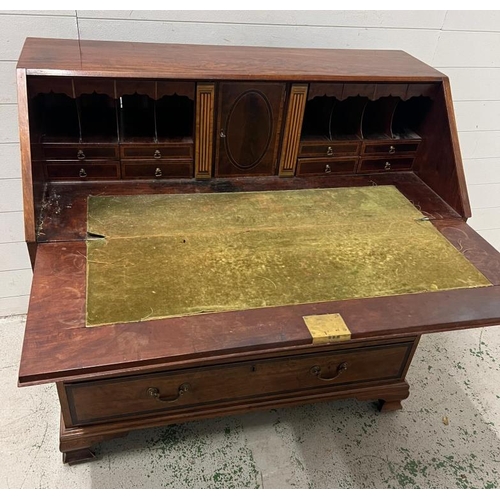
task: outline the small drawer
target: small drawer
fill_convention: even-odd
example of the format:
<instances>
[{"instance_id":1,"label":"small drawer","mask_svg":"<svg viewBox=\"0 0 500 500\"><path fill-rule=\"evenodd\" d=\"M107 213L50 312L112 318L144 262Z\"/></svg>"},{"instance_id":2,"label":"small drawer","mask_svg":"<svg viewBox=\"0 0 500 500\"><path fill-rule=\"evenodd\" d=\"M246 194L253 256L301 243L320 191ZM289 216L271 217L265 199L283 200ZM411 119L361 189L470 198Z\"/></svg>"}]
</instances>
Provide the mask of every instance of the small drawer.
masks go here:
<instances>
[{"instance_id":1,"label":"small drawer","mask_svg":"<svg viewBox=\"0 0 500 500\"><path fill-rule=\"evenodd\" d=\"M130 160L122 160L121 165L122 179L150 179L173 178L188 178L193 177L193 161L151 160L146 161Z\"/></svg>"},{"instance_id":2,"label":"small drawer","mask_svg":"<svg viewBox=\"0 0 500 500\"><path fill-rule=\"evenodd\" d=\"M319 353L299 355L204 367L86 382L65 384L73 425L80 425L160 413L164 412L173 413L178 409L187 408L194 412L197 407L205 408L211 404L224 404L280 394L293 396L296 391L317 392L332 392L337 387L386 380L396 380L402 377L413 343L402 342L397 344L376 345L362 348L340 349Z\"/></svg>"},{"instance_id":3,"label":"small drawer","mask_svg":"<svg viewBox=\"0 0 500 500\"><path fill-rule=\"evenodd\" d=\"M299 153L298 157L314 157L347 156L358 156L362 142L356 141L337 142L327 141L317 142L307 141L300 142Z\"/></svg>"},{"instance_id":4,"label":"small drawer","mask_svg":"<svg viewBox=\"0 0 500 500\"><path fill-rule=\"evenodd\" d=\"M411 170L413 164L414 158L410 157L387 157L379 159L361 159L360 162L358 171L361 173L370 172L381 172L392 171Z\"/></svg>"},{"instance_id":5,"label":"small drawer","mask_svg":"<svg viewBox=\"0 0 500 500\"><path fill-rule=\"evenodd\" d=\"M358 162L358 158L333 159L321 158L312 160L298 159L296 176L330 175L333 174L345 174L354 173Z\"/></svg>"},{"instance_id":6,"label":"small drawer","mask_svg":"<svg viewBox=\"0 0 500 500\"><path fill-rule=\"evenodd\" d=\"M122 159L146 159L157 160L173 158L193 158L193 144L188 142L179 142L179 143L139 145L121 145L121 155Z\"/></svg>"},{"instance_id":7,"label":"small drawer","mask_svg":"<svg viewBox=\"0 0 500 500\"><path fill-rule=\"evenodd\" d=\"M83 163L79 161L69 162L54 161L52 162L46 161L45 166L46 175L49 180L92 180L119 179L120 175L119 162L92 162L88 161Z\"/></svg>"},{"instance_id":8,"label":"small drawer","mask_svg":"<svg viewBox=\"0 0 500 500\"><path fill-rule=\"evenodd\" d=\"M363 143L362 154L363 156L367 155L406 154L415 154L421 141L389 141L381 143L380 141L374 142L366 141Z\"/></svg>"},{"instance_id":9,"label":"small drawer","mask_svg":"<svg viewBox=\"0 0 500 500\"><path fill-rule=\"evenodd\" d=\"M45 144L43 147L43 153L46 160L73 160L86 161L84 160L118 159L119 152L117 145L85 145L81 144L77 145L57 144Z\"/></svg>"}]
</instances>

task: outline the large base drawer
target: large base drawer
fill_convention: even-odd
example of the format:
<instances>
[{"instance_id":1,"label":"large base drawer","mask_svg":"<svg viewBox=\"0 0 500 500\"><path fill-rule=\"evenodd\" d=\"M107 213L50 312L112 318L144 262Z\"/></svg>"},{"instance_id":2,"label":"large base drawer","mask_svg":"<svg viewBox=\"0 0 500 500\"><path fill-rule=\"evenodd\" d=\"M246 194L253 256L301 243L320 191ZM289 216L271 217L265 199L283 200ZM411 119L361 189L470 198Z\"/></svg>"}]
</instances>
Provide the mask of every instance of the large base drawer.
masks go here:
<instances>
[{"instance_id":1,"label":"large base drawer","mask_svg":"<svg viewBox=\"0 0 500 500\"><path fill-rule=\"evenodd\" d=\"M328 352L293 356L166 372L94 381L65 384L72 424L81 425L171 411L185 407L194 407L231 401L247 400L268 395L289 393L307 390L316 391L324 387L331 391L332 386L343 386L387 380L397 380L403 376L405 366L414 342L403 342L395 344L338 350Z\"/></svg>"}]
</instances>

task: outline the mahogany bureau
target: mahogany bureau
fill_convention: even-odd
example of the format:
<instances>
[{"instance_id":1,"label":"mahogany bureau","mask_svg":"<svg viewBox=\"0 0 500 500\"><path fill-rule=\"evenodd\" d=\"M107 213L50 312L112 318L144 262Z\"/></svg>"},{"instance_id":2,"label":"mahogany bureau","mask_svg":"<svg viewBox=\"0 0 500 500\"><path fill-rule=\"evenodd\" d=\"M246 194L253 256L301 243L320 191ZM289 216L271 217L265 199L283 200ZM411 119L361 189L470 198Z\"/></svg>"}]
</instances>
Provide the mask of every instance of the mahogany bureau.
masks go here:
<instances>
[{"instance_id":1,"label":"mahogany bureau","mask_svg":"<svg viewBox=\"0 0 500 500\"><path fill-rule=\"evenodd\" d=\"M500 255L465 223L471 215L458 141L449 80L445 75L401 51L338 50L148 44L27 38L17 66L17 80L26 239L34 272L18 385L56 383L61 406L60 449L67 464L92 459L92 445L137 429L224 415L343 398L380 401L381 410L398 410L410 391L405 378L421 334L500 324ZM88 196L106 196L191 194L364 187L394 185L488 282L487 286L273 306L92 326L86 324L86 273ZM316 340L303 317L331 318L334 314L333 334Z\"/></svg>"}]
</instances>

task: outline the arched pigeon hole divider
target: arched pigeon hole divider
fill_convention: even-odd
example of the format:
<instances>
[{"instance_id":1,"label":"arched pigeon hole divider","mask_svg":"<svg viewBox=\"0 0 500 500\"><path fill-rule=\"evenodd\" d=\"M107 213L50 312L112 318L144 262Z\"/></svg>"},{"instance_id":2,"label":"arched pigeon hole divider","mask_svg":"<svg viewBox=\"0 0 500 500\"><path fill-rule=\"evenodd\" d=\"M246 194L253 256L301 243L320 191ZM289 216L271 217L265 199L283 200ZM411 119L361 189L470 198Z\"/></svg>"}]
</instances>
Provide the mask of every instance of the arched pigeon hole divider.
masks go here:
<instances>
[{"instance_id":1,"label":"arched pigeon hole divider","mask_svg":"<svg viewBox=\"0 0 500 500\"><path fill-rule=\"evenodd\" d=\"M302 140L331 140L330 126L333 113L335 106L338 101L335 97L324 95L322 96L316 96L307 102L305 109L302 130Z\"/></svg>"},{"instance_id":2,"label":"arched pigeon hole divider","mask_svg":"<svg viewBox=\"0 0 500 500\"><path fill-rule=\"evenodd\" d=\"M322 95L324 96L316 96L307 102L305 110L302 132L302 140L321 140L336 141L359 140L361 136L361 121L364 108L368 99L361 96L349 96L344 101L332 96Z\"/></svg>"},{"instance_id":3,"label":"arched pigeon hole divider","mask_svg":"<svg viewBox=\"0 0 500 500\"><path fill-rule=\"evenodd\" d=\"M373 101L368 101L363 113L361 129L363 138L369 140L383 140L392 139L392 123L395 110L400 101L400 97L387 96L389 97L382 97Z\"/></svg>"},{"instance_id":4,"label":"arched pigeon hole divider","mask_svg":"<svg viewBox=\"0 0 500 500\"><path fill-rule=\"evenodd\" d=\"M74 79L74 84L77 104L81 126L81 142L86 143L109 143L118 141L118 114L117 103L114 80L103 80L91 78Z\"/></svg>"},{"instance_id":5,"label":"arched pigeon hole divider","mask_svg":"<svg viewBox=\"0 0 500 500\"><path fill-rule=\"evenodd\" d=\"M422 123L429 112L433 102L430 96L415 96L405 101L400 101L394 111L391 128L393 139L398 139L407 140L420 138L420 128Z\"/></svg>"},{"instance_id":6,"label":"arched pigeon hole divider","mask_svg":"<svg viewBox=\"0 0 500 500\"><path fill-rule=\"evenodd\" d=\"M338 101L330 120L331 140L357 140L362 137L361 124L363 113L368 101L368 97L358 96L350 96L344 100Z\"/></svg>"},{"instance_id":7,"label":"arched pigeon hole divider","mask_svg":"<svg viewBox=\"0 0 500 500\"><path fill-rule=\"evenodd\" d=\"M151 80L117 80L117 90L119 102L121 138L123 142L157 142L155 120L155 81Z\"/></svg>"},{"instance_id":8,"label":"arched pigeon hole divider","mask_svg":"<svg viewBox=\"0 0 500 500\"><path fill-rule=\"evenodd\" d=\"M179 141L193 141L194 117L194 101L195 85L190 82L174 82L158 81L156 84L156 94L155 101L156 111L155 115L156 121L156 127L158 142Z\"/></svg>"},{"instance_id":9,"label":"arched pigeon hole divider","mask_svg":"<svg viewBox=\"0 0 500 500\"><path fill-rule=\"evenodd\" d=\"M183 140L193 141L194 118L194 97L195 87L194 83L188 82L148 81L134 81L118 81L117 86L120 103L120 134L122 142L151 142L158 143Z\"/></svg>"},{"instance_id":10,"label":"arched pigeon hole divider","mask_svg":"<svg viewBox=\"0 0 500 500\"><path fill-rule=\"evenodd\" d=\"M73 80L69 78L34 78L29 92L31 119L31 131L37 142L65 141L78 141L81 136L81 132Z\"/></svg>"}]
</instances>

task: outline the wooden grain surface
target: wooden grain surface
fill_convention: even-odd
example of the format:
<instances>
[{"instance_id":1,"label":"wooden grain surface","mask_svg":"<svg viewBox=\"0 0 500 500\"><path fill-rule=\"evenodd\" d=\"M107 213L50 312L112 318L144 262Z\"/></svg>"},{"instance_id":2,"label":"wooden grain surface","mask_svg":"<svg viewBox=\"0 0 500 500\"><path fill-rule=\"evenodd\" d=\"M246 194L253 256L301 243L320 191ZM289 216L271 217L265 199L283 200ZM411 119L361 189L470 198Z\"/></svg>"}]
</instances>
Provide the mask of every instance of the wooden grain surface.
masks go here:
<instances>
[{"instance_id":1,"label":"wooden grain surface","mask_svg":"<svg viewBox=\"0 0 500 500\"><path fill-rule=\"evenodd\" d=\"M433 219L452 218L459 218L458 214L430 189L412 172L403 173L377 174L359 176L341 175L317 177L287 178L269 177L214 179L205 181L195 180L140 182L126 183L128 182L53 184L48 186L41 223L37 237L39 242L84 240L86 236L87 199L89 195L133 195L145 194L231 192L340 187L380 185L394 185L425 215Z\"/></svg>"},{"instance_id":2,"label":"wooden grain surface","mask_svg":"<svg viewBox=\"0 0 500 500\"><path fill-rule=\"evenodd\" d=\"M163 44L32 38L27 38L18 63L18 68L26 68L28 75L93 76L214 80L218 79L310 81L347 81L354 79L361 81L434 81L443 79L443 74L404 52L395 50L355 50L307 49L194 45Z\"/></svg>"},{"instance_id":3,"label":"wooden grain surface","mask_svg":"<svg viewBox=\"0 0 500 500\"><path fill-rule=\"evenodd\" d=\"M340 313L351 331L353 339L381 338L500 324L500 286L481 288L279 307L202 315L129 324L119 324L90 328L85 328L85 241L40 244L38 251L19 376L20 384L27 385L122 370L129 371L151 367L157 368L177 362L198 361L209 358L256 354L275 349L282 353L305 346L312 347L311 338L302 317L315 314ZM500 254L462 221L452 219L434 224L482 272L495 284L500 283Z\"/></svg>"},{"instance_id":4,"label":"wooden grain surface","mask_svg":"<svg viewBox=\"0 0 500 500\"><path fill-rule=\"evenodd\" d=\"M27 242L33 242L36 240L35 231L35 219L36 217L32 174L30 136L28 113L28 102L26 76L26 71L22 69L17 69L17 76L18 110L19 133L21 153L21 167L23 183L23 199L24 221L25 238Z\"/></svg>"},{"instance_id":5,"label":"wooden grain surface","mask_svg":"<svg viewBox=\"0 0 500 500\"><path fill-rule=\"evenodd\" d=\"M465 218L469 218L471 213L460 152L449 83L446 79L435 96L428 120L423 123L419 132L424 139L418 149L415 161L415 168L423 181L440 196L455 210Z\"/></svg>"},{"instance_id":6,"label":"wooden grain surface","mask_svg":"<svg viewBox=\"0 0 500 500\"><path fill-rule=\"evenodd\" d=\"M467 188L464 168L461 155L457 127L450 83L448 77L446 77L443 82L443 88L445 96L446 111L448 118L448 125L452 143L452 147L451 150L453 154L457 181L457 185L458 197L462 204L462 213L466 218L470 218L472 214Z\"/></svg>"},{"instance_id":7,"label":"wooden grain surface","mask_svg":"<svg viewBox=\"0 0 500 500\"><path fill-rule=\"evenodd\" d=\"M195 177L198 179L208 178L212 177L213 157L214 133L214 117L215 95L215 84L211 83L199 83L196 88L196 112L195 123L196 129L195 138Z\"/></svg>"},{"instance_id":8,"label":"wooden grain surface","mask_svg":"<svg viewBox=\"0 0 500 500\"><path fill-rule=\"evenodd\" d=\"M279 166L279 176L293 176L295 172L296 163L300 142L304 112L306 104L308 85L295 84L291 86L284 127Z\"/></svg>"},{"instance_id":9,"label":"wooden grain surface","mask_svg":"<svg viewBox=\"0 0 500 500\"><path fill-rule=\"evenodd\" d=\"M245 362L127 377L110 378L106 381L66 384L72 423L78 425L138 416L177 411L181 408L228 402L235 402L278 394L283 395L306 390L327 390L333 386L345 386L401 379L414 342L408 341L393 344L362 347L318 353ZM160 402L147 393L148 387L157 388L162 398L172 402ZM321 379L310 369L319 366ZM187 389L179 395L182 385ZM339 370L340 365L347 367Z\"/></svg>"},{"instance_id":10,"label":"wooden grain surface","mask_svg":"<svg viewBox=\"0 0 500 500\"><path fill-rule=\"evenodd\" d=\"M75 450L75 454L68 452L64 462L77 463L79 452L88 459L92 456L88 450L93 444L125 435L130 431L208 418L239 414L255 411L340 399L354 398L365 401L378 399L389 406L388 410L401 409L401 401L409 397L409 386L406 381L388 382L380 382L375 386L371 385L353 386L341 386L337 388L317 390L313 392L305 391L261 397L243 401L230 401L222 404L210 405L202 405L195 408L189 408L152 415L141 416L131 419L120 421L92 424L92 425L71 427L66 424L65 420L61 418L60 450L64 452Z\"/></svg>"}]
</instances>

